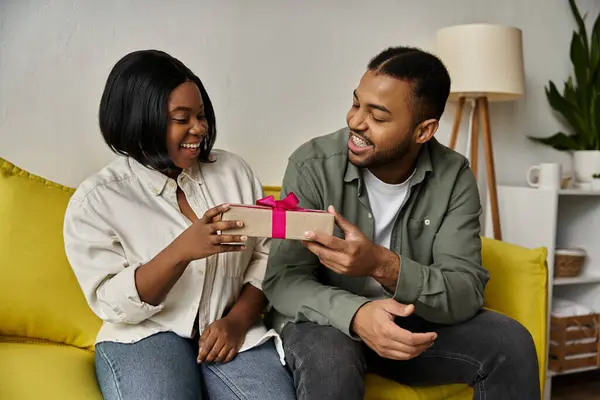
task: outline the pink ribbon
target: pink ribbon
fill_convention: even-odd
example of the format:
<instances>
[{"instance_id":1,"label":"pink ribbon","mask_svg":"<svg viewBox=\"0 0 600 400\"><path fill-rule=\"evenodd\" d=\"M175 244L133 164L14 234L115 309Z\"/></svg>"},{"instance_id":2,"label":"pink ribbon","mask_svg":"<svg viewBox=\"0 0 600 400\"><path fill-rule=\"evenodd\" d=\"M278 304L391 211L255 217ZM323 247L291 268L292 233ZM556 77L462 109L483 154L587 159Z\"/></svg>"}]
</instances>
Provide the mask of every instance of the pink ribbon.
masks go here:
<instances>
[{"instance_id":1,"label":"pink ribbon","mask_svg":"<svg viewBox=\"0 0 600 400\"><path fill-rule=\"evenodd\" d=\"M272 195L258 200L256 205L268 207L272 209L272 238L283 239L286 237L286 211L305 211L305 209L298 207L299 200L294 193L289 193L286 198L277 201Z\"/></svg>"}]
</instances>

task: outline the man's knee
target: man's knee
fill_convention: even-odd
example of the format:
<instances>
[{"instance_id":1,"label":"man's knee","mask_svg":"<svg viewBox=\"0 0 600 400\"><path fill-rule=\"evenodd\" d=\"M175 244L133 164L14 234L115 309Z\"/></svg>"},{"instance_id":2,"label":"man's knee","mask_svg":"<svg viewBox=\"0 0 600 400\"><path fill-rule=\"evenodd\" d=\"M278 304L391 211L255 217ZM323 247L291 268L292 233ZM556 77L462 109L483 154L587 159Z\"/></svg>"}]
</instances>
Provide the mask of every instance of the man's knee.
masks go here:
<instances>
[{"instance_id":1,"label":"man's knee","mask_svg":"<svg viewBox=\"0 0 600 400\"><path fill-rule=\"evenodd\" d=\"M288 360L292 369L304 366L314 371L318 370L333 373L342 373L343 368L354 369L358 367L364 374L365 364L362 343L352 339L334 327L305 322L306 323L288 323L282 331L282 338Z\"/></svg>"},{"instance_id":2,"label":"man's knee","mask_svg":"<svg viewBox=\"0 0 600 400\"><path fill-rule=\"evenodd\" d=\"M291 322L282 330L282 335L288 366L293 376L298 399L331 399L358 400L364 397L364 375L366 371L366 364L364 356L362 343L350 338L336 328L306 322L297 324Z\"/></svg>"},{"instance_id":3,"label":"man's knee","mask_svg":"<svg viewBox=\"0 0 600 400\"><path fill-rule=\"evenodd\" d=\"M492 333L496 339L494 344L501 362L509 361L511 364L526 365L537 368L537 354L535 344L531 334L528 329L516 320L500 314L495 313L492 315L495 323L491 324L493 328Z\"/></svg>"}]
</instances>

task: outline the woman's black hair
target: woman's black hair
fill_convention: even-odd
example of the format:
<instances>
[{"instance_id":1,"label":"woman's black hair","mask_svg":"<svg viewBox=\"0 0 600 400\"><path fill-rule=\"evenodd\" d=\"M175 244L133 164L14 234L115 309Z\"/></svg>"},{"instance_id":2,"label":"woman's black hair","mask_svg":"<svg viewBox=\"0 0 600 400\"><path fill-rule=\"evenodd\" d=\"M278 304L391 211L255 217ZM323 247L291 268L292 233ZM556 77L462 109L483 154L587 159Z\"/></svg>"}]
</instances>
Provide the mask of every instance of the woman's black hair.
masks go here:
<instances>
[{"instance_id":1,"label":"woman's black hair","mask_svg":"<svg viewBox=\"0 0 600 400\"><path fill-rule=\"evenodd\" d=\"M205 115L208 125L208 133L202 142L199 161L209 162L209 155L216 139L216 122L213 106L201 80L180 61L164 52L156 50L141 50L128 54L118 61L109 74L101 100L99 112L99 126L105 141L115 153L131 157L147 167L163 172L177 169L168 155L166 141L168 118L168 97L175 88L186 81L193 81L199 88L204 106Z\"/></svg>"}]
</instances>

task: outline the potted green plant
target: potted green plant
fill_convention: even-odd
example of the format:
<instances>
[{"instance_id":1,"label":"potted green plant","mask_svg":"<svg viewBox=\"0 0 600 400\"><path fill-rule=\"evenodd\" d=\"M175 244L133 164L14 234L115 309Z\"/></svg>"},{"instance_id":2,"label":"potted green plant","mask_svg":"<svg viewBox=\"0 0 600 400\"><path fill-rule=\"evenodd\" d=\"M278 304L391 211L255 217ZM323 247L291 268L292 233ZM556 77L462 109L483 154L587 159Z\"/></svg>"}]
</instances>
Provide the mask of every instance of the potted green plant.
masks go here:
<instances>
[{"instance_id":1,"label":"potted green plant","mask_svg":"<svg viewBox=\"0 0 600 400\"><path fill-rule=\"evenodd\" d=\"M573 32L570 47L570 58L573 65L574 74L565 81L562 94L558 90L555 84L551 80L545 90L546 95L551 107L562 116L569 129L569 133L559 132L549 137L528 137L533 141L550 146L557 150L573 152L573 166L576 180L580 182L591 182L593 174L600 170L600 21L600 15L596 17L589 39L584 20L576 5L575 0L568 0L578 28Z\"/></svg>"}]
</instances>

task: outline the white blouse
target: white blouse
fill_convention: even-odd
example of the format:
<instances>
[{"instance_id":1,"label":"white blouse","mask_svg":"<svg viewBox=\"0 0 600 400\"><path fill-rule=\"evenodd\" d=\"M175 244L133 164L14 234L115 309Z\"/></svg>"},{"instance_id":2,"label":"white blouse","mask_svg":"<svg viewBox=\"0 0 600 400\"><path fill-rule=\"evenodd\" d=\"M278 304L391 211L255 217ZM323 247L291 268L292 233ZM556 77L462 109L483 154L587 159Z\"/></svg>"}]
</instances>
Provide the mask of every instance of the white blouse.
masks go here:
<instances>
[{"instance_id":1,"label":"white blouse","mask_svg":"<svg viewBox=\"0 0 600 400\"><path fill-rule=\"evenodd\" d=\"M71 198L65 215L64 234L66 254L91 309L104 321L95 342L109 341L133 343L158 332L171 331L184 338L191 338L196 317L200 334L210 323L223 317L225 311L235 303L244 284L249 283L260 289L266 268L270 239L248 238L246 251L220 254L191 262L183 274L160 305L153 306L140 300L134 278L135 269L148 262L168 245L192 223L180 212L176 196L177 183L181 188L193 210L199 218L210 208L223 203L253 204L263 196L262 185L252 170L239 156L220 150L213 150L211 154L215 162L200 164L189 170L185 170L174 180L129 158L120 157L82 183ZM240 352L258 346L273 337L282 363L284 356L281 340L274 330L268 331L259 320L247 333Z\"/></svg>"}]
</instances>

